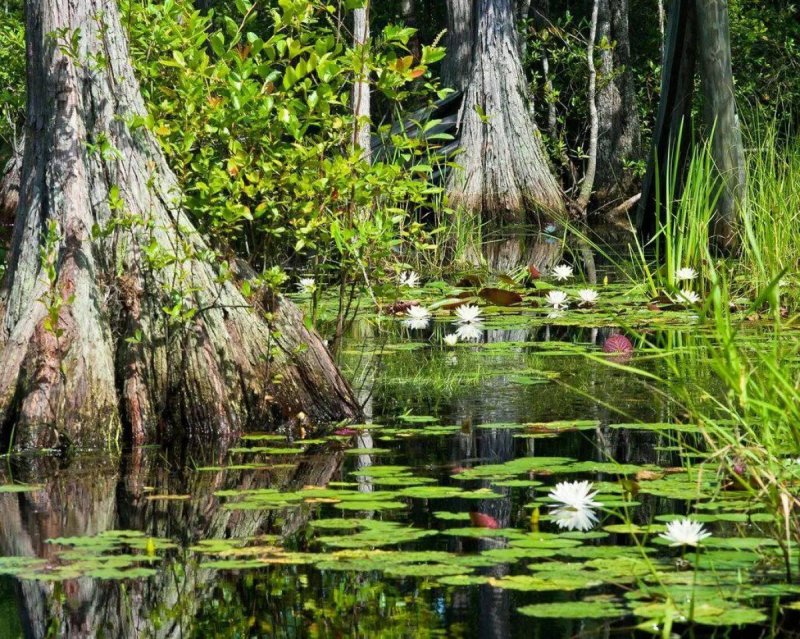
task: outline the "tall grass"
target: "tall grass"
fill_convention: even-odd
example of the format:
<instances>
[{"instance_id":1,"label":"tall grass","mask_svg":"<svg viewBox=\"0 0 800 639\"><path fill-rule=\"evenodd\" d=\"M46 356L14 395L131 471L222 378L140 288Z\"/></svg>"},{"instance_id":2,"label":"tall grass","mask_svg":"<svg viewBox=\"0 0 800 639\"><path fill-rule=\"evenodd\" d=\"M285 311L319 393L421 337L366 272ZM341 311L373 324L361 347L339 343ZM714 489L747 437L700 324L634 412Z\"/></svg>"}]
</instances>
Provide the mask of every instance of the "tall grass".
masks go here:
<instances>
[{"instance_id":1,"label":"tall grass","mask_svg":"<svg viewBox=\"0 0 800 639\"><path fill-rule=\"evenodd\" d=\"M721 186L715 174L710 140L695 148L681 177L682 158L673 148L668 151L665 175L661 178L661 171L656 171L655 191L656 195L656 210L660 212L656 222L656 232L646 245L636 242L633 248L633 263L637 271L634 276L644 280L651 294L655 296L663 292L672 293L680 288L675 272L683 268L693 268L700 276L700 282L707 281L709 264L708 253L711 226L715 208L721 192ZM675 148L681 148L681 132Z\"/></svg>"},{"instance_id":2,"label":"tall grass","mask_svg":"<svg viewBox=\"0 0 800 639\"><path fill-rule=\"evenodd\" d=\"M708 249L715 208L721 192L721 184L716 172L709 142L694 147L680 185L680 161L675 153L669 152L666 177L656 181L657 206L660 212L655 235L646 245L636 241L632 246L633 268L628 277L645 282L650 293L673 292L681 286L674 276L678 269L689 266L698 272L701 289L712 280L712 271L730 270L728 281L730 297L753 299L769 289L772 294L767 300L774 309L781 305L793 309L800 309L800 278L795 275L800 269L800 136L783 134L775 125L766 124L749 131L745 160L746 184L745 193L739 205L736 254L725 260L710 256ZM781 286L771 289L770 284L779 279Z\"/></svg>"},{"instance_id":3,"label":"tall grass","mask_svg":"<svg viewBox=\"0 0 800 639\"><path fill-rule=\"evenodd\" d=\"M785 271L790 274L779 292L783 294L782 303L797 309L800 293L800 282L795 275L800 265L800 136L787 137L780 134L776 125L767 125L750 134L751 147L747 153L747 193L741 208L741 218L739 231L741 252L734 284L745 294L764 290Z\"/></svg>"}]
</instances>

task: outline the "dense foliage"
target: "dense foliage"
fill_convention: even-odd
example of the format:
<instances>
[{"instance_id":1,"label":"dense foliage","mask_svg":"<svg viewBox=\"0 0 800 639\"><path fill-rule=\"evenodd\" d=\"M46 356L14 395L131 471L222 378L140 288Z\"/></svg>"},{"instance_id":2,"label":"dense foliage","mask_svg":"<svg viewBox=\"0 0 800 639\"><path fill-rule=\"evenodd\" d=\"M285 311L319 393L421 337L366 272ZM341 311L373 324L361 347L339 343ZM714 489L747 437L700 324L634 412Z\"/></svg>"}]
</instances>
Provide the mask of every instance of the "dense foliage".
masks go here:
<instances>
[{"instance_id":1,"label":"dense foliage","mask_svg":"<svg viewBox=\"0 0 800 639\"><path fill-rule=\"evenodd\" d=\"M201 10L186 2L122 2L132 55L149 111L146 126L158 137L183 187L184 205L219 248L247 260L270 286L281 286L290 271L345 282L380 280L385 272L400 269L412 249L431 245L426 233L437 230L424 213L445 206L441 191L431 180L436 163L428 145L446 142L448 135L418 136L390 126L443 94L435 79L444 50L437 46L422 47L417 57L411 55L419 40L438 43L445 25L444 6L431 0L416 2L415 30L399 23L404 18L399 1L371 7L373 37L366 47L354 47L350 24L358 1L280 0L257 6L246 0L206 3ZM566 190L580 182L588 141L587 71L585 53L592 2L549 2L548 13L519 21L537 120ZM781 136L794 125L795 114L789 106L800 96L800 76L797 72L800 27L795 6L781 2L737 2L731 2L733 51L739 103L748 122L771 122L777 114ZM625 162L631 172L641 175L658 99L661 44L658 20L635 20L635 15L656 15L657 0L630 0L632 69L616 68L614 73L633 72L645 148ZM0 162L9 156L11 142L21 135L24 107L24 43L21 2L8 0L0 21ZM354 144L352 87L366 68L373 92L372 133L383 152L369 159ZM598 41L595 55L618 46L615 41ZM598 86L613 80L599 76ZM463 232L455 225L450 236Z\"/></svg>"},{"instance_id":2,"label":"dense foliage","mask_svg":"<svg viewBox=\"0 0 800 639\"><path fill-rule=\"evenodd\" d=\"M24 32L21 3L9 1L0 13L0 163L3 163L8 156L20 130L23 120L25 100L25 88L24 75L25 71L24 44Z\"/></svg>"}]
</instances>

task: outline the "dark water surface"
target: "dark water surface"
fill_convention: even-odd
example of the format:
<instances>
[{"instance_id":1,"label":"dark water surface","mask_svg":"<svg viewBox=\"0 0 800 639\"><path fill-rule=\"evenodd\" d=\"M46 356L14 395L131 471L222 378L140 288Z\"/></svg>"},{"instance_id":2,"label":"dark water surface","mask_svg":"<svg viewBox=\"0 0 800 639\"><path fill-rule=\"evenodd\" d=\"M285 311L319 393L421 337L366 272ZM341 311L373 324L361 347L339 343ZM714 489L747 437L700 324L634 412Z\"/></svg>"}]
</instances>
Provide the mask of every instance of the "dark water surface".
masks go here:
<instances>
[{"instance_id":1,"label":"dark water surface","mask_svg":"<svg viewBox=\"0 0 800 639\"><path fill-rule=\"evenodd\" d=\"M591 584L584 588L521 590L482 583L449 586L442 552L461 557L509 547L506 538L444 534L447 529L470 527L470 511L490 517L502 528L560 536L542 500L557 481L582 478L612 484L617 474L583 469L549 476L547 465L509 481L454 478L469 469L533 456L668 467L681 465L672 441L659 431L609 427L614 424L672 422L682 415L640 378L585 356L598 351L610 329L548 328L486 331L480 344L443 348L425 334L410 339L402 334L386 343L362 328L344 345L342 356L360 392L372 427L325 438L309 429L307 440L246 439L232 450L218 449L210 441L206 449L172 452L147 447L116 458L102 453L64 458L42 455L8 459L3 483L32 485L31 491L0 493L0 543L6 575L0 582L0 637L537 637L544 638L653 636L634 629L638 619L630 615L601 619L540 619L519 614L518 608L535 603L621 598L636 585ZM569 560L569 547L470 568L465 574L496 579L531 574L531 564ZM630 534L602 530L622 520L606 513L593 533L564 535L582 547L609 546L611 561L635 549ZM364 494L365 503L343 509L328 495L286 504L255 490L272 488L294 494L304 488L326 486ZM645 525L661 514L686 513L689 501L642 492L630 514L633 523ZM396 495L405 481L410 486L494 491L494 498ZM763 624L734 630L704 626L693 629L694 636L770 636ZM377 551L437 551L432 562L392 562ZM511 427L507 424L547 424L559 420L597 421L579 428ZM339 517L368 523L337 531L330 522ZM381 475L369 469L389 465L410 467ZM139 531L140 537L110 537L106 531ZM356 534L376 525L374 544ZM11 557L44 559L21 568ZM775 633L792 637L793 619ZM408 530L438 532L405 539ZM659 373L657 362L640 364ZM688 633L688 626L676 626L673 632Z\"/></svg>"}]
</instances>

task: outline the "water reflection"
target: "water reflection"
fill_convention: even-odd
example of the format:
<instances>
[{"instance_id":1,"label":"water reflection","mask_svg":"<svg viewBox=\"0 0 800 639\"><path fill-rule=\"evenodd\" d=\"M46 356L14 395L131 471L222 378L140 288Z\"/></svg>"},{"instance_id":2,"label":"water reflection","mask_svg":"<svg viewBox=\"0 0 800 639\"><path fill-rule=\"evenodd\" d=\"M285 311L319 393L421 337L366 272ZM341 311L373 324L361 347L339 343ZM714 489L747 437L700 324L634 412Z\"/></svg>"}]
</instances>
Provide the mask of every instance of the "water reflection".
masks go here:
<instances>
[{"instance_id":1,"label":"water reflection","mask_svg":"<svg viewBox=\"0 0 800 639\"><path fill-rule=\"evenodd\" d=\"M182 546L151 578L119 581L79 577L58 582L22 580L15 583L21 630L25 638L60 637L79 639L98 636L117 637L178 637L194 628L197 612L209 604L225 573L204 568L185 548L202 539L247 538L272 532L290 536L305 526L308 512L296 511L278 514L273 511L236 511L223 508L213 492L224 489L245 489L266 485L294 490L306 485L326 485L341 466L341 452L331 451L306 459L284 477L269 471L238 471L192 472L187 460L165 459L159 450L143 449L119 462L109 457L92 457L64 465L54 458L27 459L15 473L16 480L44 483L37 492L0 495L0 549L4 556L41 557L55 561L56 544L46 543L49 538L94 536L109 530L141 530L155 538L162 537L178 541ZM219 450L210 458L207 451L194 451L194 460L208 466L223 466L229 458L225 450Z\"/></svg>"},{"instance_id":2,"label":"water reflection","mask_svg":"<svg viewBox=\"0 0 800 639\"><path fill-rule=\"evenodd\" d=\"M405 464L447 486L456 472L482 464L500 464L524 456L565 456L586 460L673 464L673 452L660 447L659 433L609 427L617 421L672 421L675 410L634 377L583 358L583 352L599 349L613 329L574 329L556 326L502 329L469 324L483 344L443 348L436 338L416 350L384 349L369 329L342 346L369 423L396 424L400 415L428 416L458 429L447 436L382 438L381 428L336 431L358 450L346 456L338 446L312 449L307 456L263 468L231 467L231 455L225 449L170 452L144 448L120 459L105 456L81 457L66 461L45 457L15 460L13 480L43 484L42 491L0 495L0 549L5 556L35 556L58 562L51 538L94 535L107 530L136 530L178 542L179 548L156 562L157 576L121 582L78 577L58 583L24 580L14 584L20 631L27 637L114 637L309 636L414 636L515 637L606 636L613 628L608 622L540 622L519 617L517 607L537 600L537 594L518 593L489 586L449 589L412 579L391 580L376 572L349 573L298 566L279 566L244 572L206 569L190 547L200 541L279 535L291 549L306 550L309 544L308 520L328 506L246 510L228 510L214 494L219 490L324 486L333 481L355 483L359 491L372 493L381 488L369 474L348 475L376 464ZM408 509L362 516L441 530L435 511L448 511L506 527L530 528L531 516L524 506L547 493L545 487L491 487L502 499L410 499ZM598 427L553 437L501 428L482 428L485 424L532 423L575 418L598 421ZM438 536L412 548L475 552L506 546L504 539ZM597 513L559 512L543 526L583 530L597 523ZM661 499L642 495L634 518L643 523L668 507ZM525 563L481 568L476 573L499 578L525 569ZM629 539L612 537L611 543L629 543ZM389 457L380 456L380 448L392 450ZM593 481L609 478L596 473Z\"/></svg>"}]
</instances>

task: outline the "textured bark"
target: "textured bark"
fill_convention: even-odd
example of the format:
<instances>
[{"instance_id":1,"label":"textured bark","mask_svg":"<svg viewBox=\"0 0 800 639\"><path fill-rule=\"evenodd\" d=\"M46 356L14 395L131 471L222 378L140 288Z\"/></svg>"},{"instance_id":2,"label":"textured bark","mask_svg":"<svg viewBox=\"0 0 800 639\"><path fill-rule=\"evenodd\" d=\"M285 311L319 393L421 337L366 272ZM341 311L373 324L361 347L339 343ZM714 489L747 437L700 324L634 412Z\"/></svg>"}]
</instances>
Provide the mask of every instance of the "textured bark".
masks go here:
<instances>
[{"instance_id":1,"label":"textured bark","mask_svg":"<svg viewBox=\"0 0 800 639\"><path fill-rule=\"evenodd\" d=\"M642 152L640 128L634 83L631 67L628 0L599 0L598 42L603 44L600 59L600 76L597 100L599 126L597 187L599 200L606 201L630 194L635 177L623 169L625 160L640 160Z\"/></svg>"},{"instance_id":2,"label":"textured bark","mask_svg":"<svg viewBox=\"0 0 800 639\"><path fill-rule=\"evenodd\" d=\"M416 6L415 0L401 0L401 15L404 25L411 28L418 29L418 24ZM409 40L408 45L409 51L417 64L421 58L422 50L419 34L415 33Z\"/></svg>"},{"instance_id":3,"label":"textured bark","mask_svg":"<svg viewBox=\"0 0 800 639\"><path fill-rule=\"evenodd\" d=\"M0 247L5 247L10 239L19 199L19 193L22 163L22 146L14 149L11 157L0 175Z\"/></svg>"},{"instance_id":4,"label":"textured bark","mask_svg":"<svg viewBox=\"0 0 800 639\"><path fill-rule=\"evenodd\" d=\"M713 130L712 151L714 162L722 183L722 190L718 200L713 232L715 242L724 250L733 250L736 239L737 207L743 194L744 180L744 166L742 142L735 101L731 54L728 0L703 0L697 3L698 49L704 100L704 119L709 130Z\"/></svg>"},{"instance_id":5,"label":"textured bark","mask_svg":"<svg viewBox=\"0 0 800 639\"><path fill-rule=\"evenodd\" d=\"M444 60L442 70L442 81L445 86L458 90L464 90L469 82L471 69L475 34L473 19L473 0L447 0L447 31L446 48L447 54Z\"/></svg>"},{"instance_id":6,"label":"textured bark","mask_svg":"<svg viewBox=\"0 0 800 639\"><path fill-rule=\"evenodd\" d=\"M479 216L490 238L499 229L498 242L489 245L487 257L492 268L508 268L528 259L535 261L539 267L548 268L560 255L559 244L541 241L539 234L550 224L563 220L565 209L560 189L550 170L538 130L532 119L525 80L519 56L518 39L511 0L478 0L475 5L475 33L469 78L459 116L461 155L456 159L462 169L451 172L448 183L450 205ZM510 247L501 227L516 226L530 223L539 226L532 241L533 253L529 254L521 238L515 236Z\"/></svg>"},{"instance_id":7,"label":"textured bark","mask_svg":"<svg viewBox=\"0 0 800 639\"><path fill-rule=\"evenodd\" d=\"M353 89L353 110L355 118L354 147L360 149L366 159L370 160L371 150L371 135L370 118L371 114L369 73L366 61L367 49L370 37L369 16L369 3L364 7L355 9L353 14L354 22L353 39L356 50L360 52L360 59L361 67L358 71L358 76Z\"/></svg>"},{"instance_id":8,"label":"textured bark","mask_svg":"<svg viewBox=\"0 0 800 639\"><path fill-rule=\"evenodd\" d=\"M144 104L132 70L116 4L112 0L31 1L27 4L28 108L20 200L6 276L0 297L0 424L7 434L13 427L16 447L50 446L70 442L86 446L107 443L124 423L133 442L184 435L203 437L232 435L253 422L261 427L303 412L312 419L336 419L358 414L353 396L318 338L304 329L299 312L288 302L275 300L271 324L255 311L231 280L218 278L217 261L182 209L178 185L154 139L143 128L129 126L132 118L145 116ZM40 254L49 225L55 224L59 237L50 248L55 256L55 280L47 278ZM50 36L62 29L69 35L81 29L77 58L66 55ZM178 324L168 322L162 307L172 307L180 299L196 314ZM64 300L54 328L47 330L45 298ZM92 151L106 141L114 151ZM120 205L111 206L112 194L117 192Z\"/></svg>"},{"instance_id":9,"label":"textured bark","mask_svg":"<svg viewBox=\"0 0 800 639\"><path fill-rule=\"evenodd\" d=\"M576 206L581 215L585 215L594 186L597 171L599 126L597 100L597 73L594 59L595 43L597 34L600 0L594 0L590 23L590 31L587 49L587 64L589 81L587 94L590 122L589 144L586 169L577 201Z\"/></svg>"},{"instance_id":10,"label":"textured bark","mask_svg":"<svg viewBox=\"0 0 800 639\"><path fill-rule=\"evenodd\" d=\"M694 75L696 67L696 23L695 4L693 0L674 0L671 7L666 34L664 60L662 69L661 88L657 118L653 135L652 148L642 189L642 194L637 215L637 227L645 239L651 239L656 232L658 216L663 214L663 209L658 211L656 194L657 172L662 185L666 184L667 174L674 160L683 167L688 156L691 138L690 132L692 101L694 90ZM674 188L674 196L679 196L683 185L677 184Z\"/></svg>"}]
</instances>

